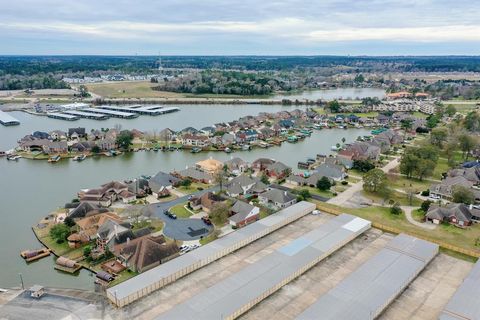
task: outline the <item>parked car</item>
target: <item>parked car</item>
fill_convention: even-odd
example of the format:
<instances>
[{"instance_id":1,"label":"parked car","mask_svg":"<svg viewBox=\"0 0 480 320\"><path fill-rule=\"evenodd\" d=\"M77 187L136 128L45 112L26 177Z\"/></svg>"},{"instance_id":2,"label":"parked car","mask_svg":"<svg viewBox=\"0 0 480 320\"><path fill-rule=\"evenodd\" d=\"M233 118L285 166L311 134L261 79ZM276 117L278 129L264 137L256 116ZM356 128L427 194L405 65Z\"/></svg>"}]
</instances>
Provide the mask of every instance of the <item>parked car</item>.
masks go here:
<instances>
[{"instance_id":1,"label":"parked car","mask_svg":"<svg viewBox=\"0 0 480 320\"><path fill-rule=\"evenodd\" d=\"M321 212L318 210L313 210L312 213L312 215L319 215Z\"/></svg>"}]
</instances>

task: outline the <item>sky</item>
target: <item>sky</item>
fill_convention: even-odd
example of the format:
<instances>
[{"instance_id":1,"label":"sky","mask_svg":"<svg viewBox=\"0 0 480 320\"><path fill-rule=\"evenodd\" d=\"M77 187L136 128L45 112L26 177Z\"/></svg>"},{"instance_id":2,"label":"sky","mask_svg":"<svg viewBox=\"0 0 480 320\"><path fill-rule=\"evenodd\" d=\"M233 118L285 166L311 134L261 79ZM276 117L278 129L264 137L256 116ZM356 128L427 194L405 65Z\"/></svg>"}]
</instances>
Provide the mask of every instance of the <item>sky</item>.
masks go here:
<instances>
[{"instance_id":1,"label":"sky","mask_svg":"<svg viewBox=\"0 0 480 320\"><path fill-rule=\"evenodd\" d=\"M0 55L84 55L283 55L480 55L480 0L316 0L245 0L239 1L209 0L74 0L0 0Z\"/></svg>"}]
</instances>

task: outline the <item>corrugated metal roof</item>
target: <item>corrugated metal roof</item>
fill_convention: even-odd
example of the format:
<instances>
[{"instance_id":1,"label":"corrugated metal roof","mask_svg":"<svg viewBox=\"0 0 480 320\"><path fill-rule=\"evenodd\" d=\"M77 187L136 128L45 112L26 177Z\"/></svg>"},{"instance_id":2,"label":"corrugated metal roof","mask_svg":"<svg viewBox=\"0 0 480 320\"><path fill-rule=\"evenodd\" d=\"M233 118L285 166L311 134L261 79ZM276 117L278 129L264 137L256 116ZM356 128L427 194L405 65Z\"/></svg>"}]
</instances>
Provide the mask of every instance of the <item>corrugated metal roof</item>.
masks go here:
<instances>
[{"instance_id":1,"label":"corrugated metal roof","mask_svg":"<svg viewBox=\"0 0 480 320\"><path fill-rule=\"evenodd\" d=\"M344 214L330 220L316 229L289 243L236 273L201 292L158 317L157 319L221 319L231 316L266 293L271 294L273 289L280 285L287 279L292 279L304 267L328 256L344 244L370 228L370 222L360 218ZM355 232L344 227L353 221L358 227Z\"/></svg>"},{"instance_id":2,"label":"corrugated metal roof","mask_svg":"<svg viewBox=\"0 0 480 320\"><path fill-rule=\"evenodd\" d=\"M429 242L402 234L396 237L383 249L328 292L319 298L319 300L304 311L297 319L362 319L372 319L379 315L383 310L416 276L438 252L438 246Z\"/></svg>"},{"instance_id":3,"label":"corrugated metal roof","mask_svg":"<svg viewBox=\"0 0 480 320\"><path fill-rule=\"evenodd\" d=\"M470 273L464 280L462 284L449 301L440 315L439 319L443 320L458 319L480 319L480 304L477 302L480 295L480 260L474 266Z\"/></svg>"},{"instance_id":4,"label":"corrugated metal roof","mask_svg":"<svg viewBox=\"0 0 480 320\"><path fill-rule=\"evenodd\" d=\"M111 288L107 289L108 297L111 299L116 296L115 300L121 300L137 292L174 274L183 269L196 264L201 261L215 257L218 253L239 243L253 236L257 236L265 231L269 228L282 225L287 220L299 214L299 212L307 214L315 209L315 204L302 201L278 212L227 235L188 253L169 261ZM111 300L115 303L117 301Z\"/></svg>"}]
</instances>

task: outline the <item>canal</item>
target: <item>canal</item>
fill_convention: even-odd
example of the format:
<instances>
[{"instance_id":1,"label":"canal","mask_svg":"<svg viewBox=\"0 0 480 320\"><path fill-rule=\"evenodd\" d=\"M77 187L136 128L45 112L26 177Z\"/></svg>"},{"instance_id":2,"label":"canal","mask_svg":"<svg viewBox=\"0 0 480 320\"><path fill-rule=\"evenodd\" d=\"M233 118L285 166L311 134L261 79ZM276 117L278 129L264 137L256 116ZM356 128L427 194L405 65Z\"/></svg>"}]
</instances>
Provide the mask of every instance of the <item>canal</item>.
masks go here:
<instances>
[{"instance_id":1,"label":"canal","mask_svg":"<svg viewBox=\"0 0 480 320\"><path fill-rule=\"evenodd\" d=\"M318 153L330 153L330 147L345 137L347 142L355 140L359 135L366 135L370 131L363 129L333 129L317 131L304 141L294 144L285 143L280 147L227 154L218 152L193 154L184 151L168 152L140 152L128 154L113 158L91 158L79 163L68 160L63 160L56 164L40 161L21 159L17 162L11 162L0 158L0 201L1 205L0 242L0 258L1 262L0 287L20 286L19 273L23 275L26 286L40 284L55 287L71 287L89 289L93 289L93 278L89 272L83 271L76 277L58 272L53 269L54 256L26 265L19 255L20 251L40 247L30 227L49 212L61 206L67 201L75 197L77 191L82 188L94 187L113 179L119 180L138 176L142 174L154 174L160 170L167 172L176 169L181 169L207 157L214 157L220 160L226 160L233 156L238 156L248 161L252 161L259 157L267 157L280 160L295 168L298 161L314 156ZM134 120L111 119L105 121L85 120L70 122L30 115L22 112L13 112L12 116L21 121L21 125L14 127L0 127L0 150L6 150L15 146L17 139L36 130L48 131L79 126L89 129L121 125L125 130L134 128L144 131L160 130L167 127L177 130L190 126L199 128L219 122L230 121L246 115L255 115L262 111L271 112L282 110L291 110L296 107L252 105L180 105L180 112L154 117L142 116Z\"/></svg>"}]
</instances>

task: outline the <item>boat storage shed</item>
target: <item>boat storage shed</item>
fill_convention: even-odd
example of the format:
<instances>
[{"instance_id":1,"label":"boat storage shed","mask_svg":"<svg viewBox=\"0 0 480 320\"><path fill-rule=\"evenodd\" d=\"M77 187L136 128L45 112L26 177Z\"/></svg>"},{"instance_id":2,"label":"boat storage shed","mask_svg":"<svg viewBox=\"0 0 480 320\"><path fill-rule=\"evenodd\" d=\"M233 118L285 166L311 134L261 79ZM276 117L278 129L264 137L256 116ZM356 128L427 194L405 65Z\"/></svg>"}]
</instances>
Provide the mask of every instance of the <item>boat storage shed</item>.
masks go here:
<instances>
[{"instance_id":1,"label":"boat storage shed","mask_svg":"<svg viewBox=\"0 0 480 320\"><path fill-rule=\"evenodd\" d=\"M312 212L317 207L313 203L302 201L245 227L178 257L134 277L111 288L107 289L106 293L111 302L120 307L124 306L135 301L148 294L206 265L247 245L260 238L265 236L282 227Z\"/></svg>"},{"instance_id":2,"label":"boat storage shed","mask_svg":"<svg viewBox=\"0 0 480 320\"><path fill-rule=\"evenodd\" d=\"M467 277L466 277L461 285L446 305L439 318L441 320L456 320L460 319L463 320L467 319L469 320L480 319L480 305L478 300L480 296L480 261L475 264L475 265Z\"/></svg>"},{"instance_id":3,"label":"boat storage shed","mask_svg":"<svg viewBox=\"0 0 480 320\"><path fill-rule=\"evenodd\" d=\"M312 305L296 318L300 320L315 319L329 320L338 319L363 320L376 318L416 277L435 256L438 252L438 245L406 235L400 234L390 241L387 246L353 272L337 285L322 296Z\"/></svg>"},{"instance_id":4,"label":"boat storage shed","mask_svg":"<svg viewBox=\"0 0 480 320\"><path fill-rule=\"evenodd\" d=\"M189 320L198 319L202 320L213 319L233 319L238 317L325 258L367 230L371 227L371 222L348 214L342 214L328 221L317 228L290 242L214 285L200 292L196 295L171 309L155 319L176 319Z\"/></svg>"}]
</instances>

